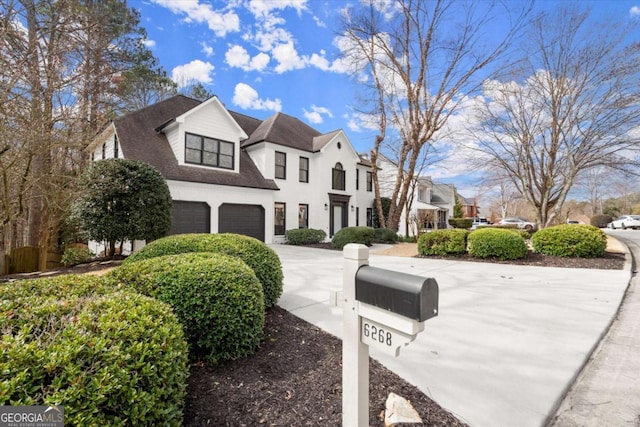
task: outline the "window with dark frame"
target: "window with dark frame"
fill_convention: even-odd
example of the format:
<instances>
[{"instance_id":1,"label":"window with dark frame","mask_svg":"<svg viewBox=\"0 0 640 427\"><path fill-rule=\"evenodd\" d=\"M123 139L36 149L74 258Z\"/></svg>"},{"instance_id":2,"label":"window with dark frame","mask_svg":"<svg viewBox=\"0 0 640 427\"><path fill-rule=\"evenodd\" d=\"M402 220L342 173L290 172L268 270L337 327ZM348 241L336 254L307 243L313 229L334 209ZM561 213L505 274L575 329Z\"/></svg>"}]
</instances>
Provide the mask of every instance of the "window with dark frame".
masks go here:
<instances>
[{"instance_id":1,"label":"window with dark frame","mask_svg":"<svg viewBox=\"0 0 640 427\"><path fill-rule=\"evenodd\" d=\"M186 163L210 166L226 169L234 169L234 144L231 142L223 141L194 134L185 133L185 161Z\"/></svg>"},{"instance_id":2,"label":"window with dark frame","mask_svg":"<svg viewBox=\"0 0 640 427\"><path fill-rule=\"evenodd\" d=\"M359 207L356 207L356 224L354 225L359 226Z\"/></svg>"},{"instance_id":3,"label":"window with dark frame","mask_svg":"<svg viewBox=\"0 0 640 427\"><path fill-rule=\"evenodd\" d=\"M373 208L367 208L366 215L367 215L366 222L366 226L371 227L373 227Z\"/></svg>"},{"instance_id":4,"label":"window with dark frame","mask_svg":"<svg viewBox=\"0 0 640 427\"><path fill-rule=\"evenodd\" d=\"M119 155L118 139L117 135L114 134L114 158L118 159Z\"/></svg>"},{"instance_id":5,"label":"window with dark frame","mask_svg":"<svg viewBox=\"0 0 640 427\"><path fill-rule=\"evenodd\" d=\"M303 182L308 183L309 181L309 159L305 157L300 157L299 160L299 182Z\"/></svg>"},{"instance_id":6,"label":"window with dark frame","mask_svg":"<svg viewBox=\"0 0 640 427\"><path fill-rule=\"evenodd\" d=\"M102 148L102 159L105 159L106 157L106 143L103 143Z\"/></svg>"},{"instance_id":7,"label":"window with dark frame","mask_svg":"<svg viewBox=\"0 0 640 427\"><path fill-rule=\"evenodd\" d=\"M308 228L308 204L299 204L299 212L298 214L299 218L299 222L298 226L300 229L304 229Z\"/></svg>"},{"instance_id":8,"label":"window with dark frame","mask_svg":"<svg viewBox=\"0 0 640 427\"><path fill-rule=\"evenodd\" d=\"M341 163L336 163L332 171L332 189L337 190L345 190L345 172Z\"/></svg>"},{"instance_id":9,"label":"window with dark frame","mask_svg":"<svg viewBox=\"0 0 640 427\"><path fill-rule=\"evenodd\" d=\"M356 190L359 190L359 169L356 169Z\"/></svg>"},{"instance_id":10,"label":"window with dark frame","mask_svg":"<svg viewBox=\"0 0 640 427\"><path fill-rule=\"evenodd\" d=\"M366 191L370 192L373 191L373 183L372 172L368 171L366 173Z\"/></svg>"},{"instance_id":11,"label":"window with dark frame","mask_svg":"<svg viewBox=\"0 0 640 427\"><path fill-rule=\"evenodd\" d=\"M274 235L284 235L286 230L286 203L275 203L274 218Z\"/></svg>"},{"instance_id":12,"label":"window with dark frame","mask_svg":"<svg viewBox=\"0 0 640 427\"><path fill-rule=\"evenodd\" d=\"M282 179L286 179L286 153L275 151L275 178Z\"/></svg>"}]
</instances>

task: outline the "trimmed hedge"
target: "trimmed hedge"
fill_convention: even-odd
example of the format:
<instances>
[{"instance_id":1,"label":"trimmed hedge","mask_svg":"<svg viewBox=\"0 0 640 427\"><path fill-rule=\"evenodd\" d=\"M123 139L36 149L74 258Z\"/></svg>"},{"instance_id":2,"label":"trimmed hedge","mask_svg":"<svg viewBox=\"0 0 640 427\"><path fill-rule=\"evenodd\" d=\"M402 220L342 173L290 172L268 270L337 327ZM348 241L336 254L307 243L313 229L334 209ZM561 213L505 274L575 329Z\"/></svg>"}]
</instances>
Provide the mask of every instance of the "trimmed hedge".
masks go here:
<instances>
[{"instance_id":1,"label":"trimmed hedge","mask_svg":"<svg viewBox=\"0 0 640 427\"><path fill-rule=\"evenodd\" d=\"M468 231L463 229L443 229L422 234L418 240L418 253L421 255L437 255L460 254L466 252Z\"/></svg>"},{"instance_id":2,"label":"trimmed hedge","mask_svg":"<svg viewBox=\"0 0 640 427\"><path fill-rule=\"evenodd\" d=\"M132 288L141 293L158 299L169 304L181 323L190 347L193 358L203 355L215 362L247 356L255 351L262 337L264 321L264 300L262 287L253 271L240 259L219 253L185 253L174 255L168 255L124 264L107 274L107 278L116 284Z\"/></svg>"},{"instance_id":3,"label":"trimmed hedge","mask_svg":"<svg viewBox=\"0 0 640 427\"><path fill-rule=\"evenodd\" d=\"M496 228L488 228L484 229L478 229L468 235L468 251L470 255L480 258L488 258L495 257L503 260L524 258L527 254L528 250L525 240L519 232L512 230Z\"/></svg>"},{"instance_id":4,"label":"trimmed hedge","mask_svg":"<svg viewBox=\"0 0 640 427\"><path fill-rule=\"evenodd\" d=\"M262 285L264 296L264 303L266 308L274 306L282 294L283 284L283 276L281 263L277 254L264 243L254 238L236 234L224 233L222 234L185 234L169 236L152 242L142 248L123 262L124 265L146 259L167 255L195 252L210 252L221 253L239 258L251 268Z\"/></svg>"},{"instance_id":5,"label":"trimmed hedge","mask_svg":"<svg viewBox=\"0 0 640 427\"><path fill-rule=\"evenodd\" d=\"M326 237L326 233L324 230L316 229L292 229L286 231L285 235L286 243L290 245L300 245L317 244L323 242Z\"/></svg>"},{"instance_id":6,"label":"trimmed hedge","mask_svg":"<svg viewBox=\"0 0 640 427\"><path fill-rule=\"evenodd\" d=\"M539 231L534 234L531 240L534 251L544 254L563 257L580 257L587 258L600 257L604 255L607 244L607 237L605 233L596 226L577 224L565 224L547 228Z\"/></svg>"},{"instance_id":7,"label":"trimmed hedge","mask_svg":"<svg viewBox=\"0 0 640 427\"><path fill-rule=\"evenodd\" d=\"M449 225L450 225L455 228L460 229L468 229L472 227L473 223L473 219L469 218L449 218L448 221Z\"/></svg>"},{"instance_id":8,"label":"trimmed hedge","mask_svg":"<svg viewBox=\"0 0 640 427\"><path fill-rule=\"evenodd\" d=\"M600 228L606 228L609 223L612 222L613 219L611 215L596 215L590 218L590 224L593 226Z\"/></svg>"},{"instance_id":9,"label":"trimmed hedge","mask_svg":"<svg viewBox=\"0 0 640 427\"><path fill-rule=\"evenodd\" d=\"M398 240L398 235L394 230L386 228L374 228L374 243L396 243Z\"/></svg>"},{"instance_id":10,"label":"trimmed hedge","mask_svg":"<svg viewBox=\"0 0 640 427\"><path fill-rule=\"evenodd\" d=\"M356 243L371 246L375 239L375 233L373 228L360 226L356 227L345 227L338 231L333 237L331 246L342 249L346 245L350 243Z\"/></svg>"},{"instance_id":11,"label":"trimmed hedge","mask_svg":"<svg viewBox=\"0 0 640 427\"><path fill-rule=\"evenodd\" d=\"M187 347L181 327L168 305L131 291L119 291L107 285L101 278L94 276L69 275L16 282L0 286L0 327L3 332L0 359L0 405L64 405L66 426L102 425L118 426L131 425L181 425L188 372Z\"/></svg>"}]
</instances>

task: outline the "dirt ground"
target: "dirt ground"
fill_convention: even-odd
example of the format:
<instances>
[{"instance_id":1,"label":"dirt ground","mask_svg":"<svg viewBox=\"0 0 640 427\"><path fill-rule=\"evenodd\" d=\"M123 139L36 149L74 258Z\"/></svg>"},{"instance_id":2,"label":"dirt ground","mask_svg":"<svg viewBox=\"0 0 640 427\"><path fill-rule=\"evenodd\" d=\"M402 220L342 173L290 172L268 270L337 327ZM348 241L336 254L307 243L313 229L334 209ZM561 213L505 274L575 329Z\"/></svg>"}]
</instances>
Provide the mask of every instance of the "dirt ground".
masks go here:
<instances>
[{"instance_id":1,"label":"dirt ground","mask_svg":"<svg viewBox=\"0 0 640 427\"><path fill-rule=\"evenodd\" d=\"M198 362L191 367L184 426L340 426L342 415L342 352L340 340L276 306L266 312L265 338L256 354L247 358L230 362L219 366L210 366ZM419 390L376 362L370 359L370 393L369 426L383 426L383 413L388 395L393 392L409 400L421 417L425 426L466 426Z\"/></svg>"}]
</instances>

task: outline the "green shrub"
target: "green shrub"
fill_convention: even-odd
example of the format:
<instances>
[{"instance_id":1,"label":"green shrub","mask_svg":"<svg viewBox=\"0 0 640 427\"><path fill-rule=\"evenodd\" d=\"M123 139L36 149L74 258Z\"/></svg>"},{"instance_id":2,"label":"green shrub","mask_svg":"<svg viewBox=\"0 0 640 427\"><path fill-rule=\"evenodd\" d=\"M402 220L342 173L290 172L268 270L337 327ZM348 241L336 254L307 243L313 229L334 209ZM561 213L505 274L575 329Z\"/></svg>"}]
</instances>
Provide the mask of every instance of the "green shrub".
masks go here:
<instances>
[{"instance_id":1,"label":"green shrub","mask_svg":"<svg viewBox=\"0 0 640 427\"><path fill-rule=\"evenodd\" d=\"M66 266L70 266L90 261L92 254L88 248L74 247L66 248L61 259L62 264Z\"/></svg>"},{"instance_id":2,"label":"green shrub","mask_svg":"<svg viewBox=\"0 0 640 427\"><path fill-rule=\"evenodd\" d=\"M590 218L590 225L600 228L606 228L609 223L612 222L613 219L611 215L596 215Z\"/></svg>"},{"instance_id":3,"label":"green shrub","mask_svg":"<svg viewBox=\"0 0 640 427\"><path fill-rule=\"evenodd\" d=\"M353 243L363 244L369 246L373 244L375 236L374 228L358 226L359 227L345 227L338 231L333 237L332 242L332 246L338 248L343 248L346 244Z\"/></svg>"},{"instance_id":4,"label":"green shrub","mask_svg":"<svg viewBox=\"0 0 640 427\"><path fill-rule=\"evenodd\" d=\"M422 234L418 240L418 253L421 255L436 255L459 254L466 252L467 237L470 233L466 230L462 229L445 229L443 230L437 230Z\"/></svg>"},{"instance_id":5,"label":"green shrub","mask_svg":"<svg viewBox=\"0 0 640 427\"><path fill-rule=\"evenodd\" d=\"M107 277L112 283L125 286L169 304L182 324L194 358L202 355L214 361L232 359L245 356L253 353L261 340L264 321L264 301L262 288L253 271L240 259L219 253L200 253L169 255L124 264L110 272Z\"/></svg>"},{"instance_id":6,"label":"green shrub","mask_svg":"<svg viewBox=\"0 0 640 427\"><path fill-rule=\"evenodd\" d=\"M593 226L577 224L564 224L541 230L535 233L532 238L532 244L534 251L543 254L564 257L580 257L589 258L602 256L605 252L607 244L607 237L605 233L597 227Z\"/></svg>"},{"instance_id":7,"label":"green shrub","mask_svg":"<svg viewBox=\"0 0 640 427\"><path fill-rule=\"evenodd\" d=\"M473 219L469 218L449 218L448 221L449 225L450 225L455 228L460 229L468 229L472 227L473 223Z\"/></svg>"},{"instance_id":8,"label":"green shrub","mask_svg":"<svg viewBox=\"0 0 640 427\"><path fill-rule=\"evenodd\" d=\"M3 332L0 358L0 405L64 405L65 426L181 425L188 370L187 347L181 327L168 305L130 291L116 291L97 276L68 275L51 278L15 282L0 286L0 327Z\"/></svg>"},{"instance_id":9,"label":"green shrub","mask_svg":"<svg viewBox=\"0 0 640 427\"><path fill-rule=\"evenodd\" d=\"M127 264L141 260L166 255L194 252L216 252L240 258L251 268L262 285L263 289L265 307L270 307L276 304L282 293L282 286L283 274L280 260L277 254L263 242L251 237L228 233L222 234L186 234L169 236L152 242L130 256L123 264Z\"/></svg>"},{"instance_id":10,"label":"green shrub","mask_svg":"<svg viewBox=\"0 0 640 427\"><path fill-rule=\"evenodd\" d=\"M374 228L374 243L396 243L398 240L398 235L394 230L386 228Z\"/></svg>"},{"instance_id":11,"label":"green shrub","mask_svg":"<svg viewBox=\"0 0 640 427\"><path fill-rule=\"evenodd\" d=\"M326 233L324 230L316 229L292 229L286 231L285 235L286 243L292 245L302 245L315 244L323 242L326 237Z\"/></svg>"},{"instance_id":12,"label":"green shrub","mask_svg":"<svg viewBox=\"0 0 640 427\"><path fill-rule=\"evenodd\" d=\"M470 255L480 258L488 258L495 257L503 260L524 258L528 250L525 240L518 231L498 228L483 228L470 233L468 237L468 251Z\"/></svg>"}]
</instances>

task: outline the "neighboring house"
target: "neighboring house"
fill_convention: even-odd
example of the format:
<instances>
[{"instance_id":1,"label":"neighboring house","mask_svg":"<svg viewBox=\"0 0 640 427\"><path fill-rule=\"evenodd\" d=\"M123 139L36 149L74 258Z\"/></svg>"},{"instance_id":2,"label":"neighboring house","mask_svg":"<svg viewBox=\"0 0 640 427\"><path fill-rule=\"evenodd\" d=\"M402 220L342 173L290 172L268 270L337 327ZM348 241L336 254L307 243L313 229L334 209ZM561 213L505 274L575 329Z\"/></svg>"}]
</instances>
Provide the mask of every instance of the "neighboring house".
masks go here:
<instances>
[{"instance_id":1,"label":"neighboring house","mask_svg":"<svg viewBox=\"0 0 640 427\"><path fill-rule=\"evenodd\" d=\"M462 214L463 218L474 218L479 217L479 211L476 198L466 198L458 194L458 200L462 207Z\"/></svg>"},{"instance_id":2,"label":"neighboring house","mask_svg":"<svg viewBox=\"0 0 640 427\"><path fill-rule=\"evenodd\" d=\"M370 163L358 155L343 130L322 134L294 117L278 112L264 121L226 109L216 96L203 102L179 95L115 119L88 148L93 160L118 157L146 162L157 168L166 180L173 200L173 216L170 234L231 232L252 236L268 243L282 243L286 230L298 228L323 229L330 238L343 227L369 223L374 194L369 183L371 175Z\"/></svg>"},{"instance_id":3,"label":"neighboring house","mask_svg":"<svg viewBox=\"0 0 640 427\"><path fill-rule=\"evenodd\" d=\"M434 182L429 176L414 177L415 181L411 189L412 193L408 196L409 205L408 209L409 213L407 219L407 206L403 211L398 232L406 236L414 236L425 230L441 229L448 228L448 219L453 216L456 193L454 185ZM378 174L380 185L381 196L390 197L394 188L398 171L398 167L395 163L384 156L378 155Z\"/></svg>"}]
</instances>

